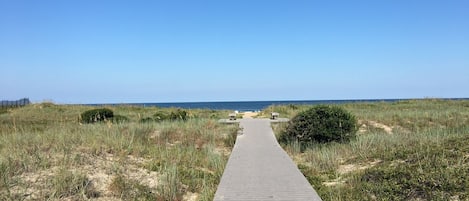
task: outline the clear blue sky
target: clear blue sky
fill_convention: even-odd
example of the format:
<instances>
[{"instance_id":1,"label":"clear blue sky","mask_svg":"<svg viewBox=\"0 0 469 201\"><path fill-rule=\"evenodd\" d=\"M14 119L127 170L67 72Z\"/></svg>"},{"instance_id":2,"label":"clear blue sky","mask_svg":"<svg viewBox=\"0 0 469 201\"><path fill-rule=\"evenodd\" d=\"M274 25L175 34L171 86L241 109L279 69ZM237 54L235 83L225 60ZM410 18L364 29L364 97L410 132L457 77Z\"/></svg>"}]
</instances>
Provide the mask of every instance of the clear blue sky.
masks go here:
<instances>
[{"instance_id":1,"label":"clear blue sky","mask_svg":"<svg viewBox=\"0 0 469 201\"><path fill-rule=\"evenodd\" d=\"M0 99L16 99L28 97L33 101L51 100L58 103L102 103L270 100L376 99L389 98L469 98L469 0L433 0L305 1L242 0L184 1L173 0L169 1L66 0L48 1L0 0Z\"/></svg>"}]
</instances>

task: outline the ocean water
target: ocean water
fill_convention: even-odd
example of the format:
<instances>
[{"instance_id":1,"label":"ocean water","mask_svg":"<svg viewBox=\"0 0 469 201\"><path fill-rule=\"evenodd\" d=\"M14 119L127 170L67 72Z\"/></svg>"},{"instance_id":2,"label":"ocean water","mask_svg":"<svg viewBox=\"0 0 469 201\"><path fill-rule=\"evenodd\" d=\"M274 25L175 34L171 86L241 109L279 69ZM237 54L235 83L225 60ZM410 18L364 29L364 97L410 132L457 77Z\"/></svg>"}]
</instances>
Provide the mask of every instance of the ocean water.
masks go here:
<instances>
[{"instance_id":1,"label":"ocean water","mask_svg":"<svg viewBox=\"0 0 469 201\"><path fill-rule=\"evenodd\" d=\"M408 100L417 100L415 99L362 99L360 100L304 100L282 101L255 101L223 102L186 102L164 103L135 103L113 104L87 104L97 106L102 105L133 105L147 107L151 107L153 106L165 108L172 108L195 109L200 109L223 110L230 110L243 112L248 111L259 111L264 109L272 105L287 105L291 104L298 105L306 105L329 104L339 104L361 102L394 102ZM443 100L469 100L469 98L443 98Z\"/></svg>"},{"instance_id":2,"label":"ocean water","mask_svg":"<svg viewBox=\"0 0 469 201\"><path fill-rule=\"evenodd\" d=\"M133 103L128 105L134 105L146 107L154 106L159 107L168 108L175 107L173 108L196 109L201 109L224 110L230 110L243 112L248 111L259 111L264 109L272 105L290 105L288 104L301 105L332 104L338 104L358 102L393 102L402 100L406 99L372 99L368 100L317 100L283 101L250 101L228 102L191 102L169 103Z\"/></svg>"}]
</instances>

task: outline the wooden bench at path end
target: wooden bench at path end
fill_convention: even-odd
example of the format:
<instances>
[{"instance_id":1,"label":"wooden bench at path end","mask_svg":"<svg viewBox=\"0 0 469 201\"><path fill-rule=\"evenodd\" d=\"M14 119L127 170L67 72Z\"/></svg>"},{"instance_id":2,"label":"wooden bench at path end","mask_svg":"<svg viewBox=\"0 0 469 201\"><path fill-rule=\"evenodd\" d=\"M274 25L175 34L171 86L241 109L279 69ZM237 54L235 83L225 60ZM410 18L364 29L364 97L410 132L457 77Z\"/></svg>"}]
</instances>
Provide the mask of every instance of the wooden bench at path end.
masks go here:
<instances>
[{"instance_id":1,"label":"wooden bench at path end","mask_svg":"<svg viewBox=\"0 0 469 201\"><path fill-rule=\"evenodd\" d=\"M229 116L229 120L236 120L236 115L237 117L236 113L230 113Z\"/></svg>"},{"instance_id":2,"label":"wooden bench at path end","mask_svg":"<svg viewBox=\"0 0 469 201\"><path fill-rule=\"evenodd\" d=\"M272 112L271 115L271 119L275 120L276 119L279 117L279 113L275 112Z\"/></svg>"}]
</instances>

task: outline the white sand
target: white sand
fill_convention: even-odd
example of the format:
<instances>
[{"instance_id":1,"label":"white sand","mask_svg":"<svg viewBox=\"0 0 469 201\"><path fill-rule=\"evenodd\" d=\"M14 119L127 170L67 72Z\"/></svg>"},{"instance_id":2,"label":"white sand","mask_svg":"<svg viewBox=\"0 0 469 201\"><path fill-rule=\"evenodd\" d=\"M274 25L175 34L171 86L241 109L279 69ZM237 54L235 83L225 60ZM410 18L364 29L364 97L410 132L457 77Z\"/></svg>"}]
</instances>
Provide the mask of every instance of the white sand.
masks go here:
<instances>
[{"instance_id":1,"label":"white sand","mask_svg":"<svg viewBox=\"0 0 469 201\"><path fill-rule=\"evenodd\" d=\"M251 119L259 114L258 112L243 112L243 119Z\"/></svg>"}]
</instances>

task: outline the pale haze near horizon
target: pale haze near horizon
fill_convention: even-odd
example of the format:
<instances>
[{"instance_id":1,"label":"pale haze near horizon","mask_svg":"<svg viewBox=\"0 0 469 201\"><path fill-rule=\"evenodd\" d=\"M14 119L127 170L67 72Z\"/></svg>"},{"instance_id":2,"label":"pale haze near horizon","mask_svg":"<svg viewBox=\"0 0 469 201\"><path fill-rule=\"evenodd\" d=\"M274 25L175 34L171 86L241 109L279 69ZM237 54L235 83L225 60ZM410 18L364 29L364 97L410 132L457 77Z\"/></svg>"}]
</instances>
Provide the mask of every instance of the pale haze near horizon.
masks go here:
<instances>
[{"instance_id":1,"label":"pale haze near horizon","mask_svg":"<svg viewBox=\"0 0 469 201\"><path fill-rule=\"evenodd\" d=\"M16 1L0 0L0 100L12 100L28 97L33 101L53 101L59 103L118 103L163 102L289 100L376 99L411 98L469 98L469 1L235 1Z\"/></svg>"}]
</instances>

